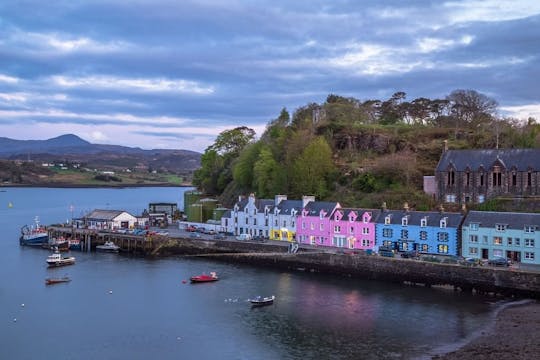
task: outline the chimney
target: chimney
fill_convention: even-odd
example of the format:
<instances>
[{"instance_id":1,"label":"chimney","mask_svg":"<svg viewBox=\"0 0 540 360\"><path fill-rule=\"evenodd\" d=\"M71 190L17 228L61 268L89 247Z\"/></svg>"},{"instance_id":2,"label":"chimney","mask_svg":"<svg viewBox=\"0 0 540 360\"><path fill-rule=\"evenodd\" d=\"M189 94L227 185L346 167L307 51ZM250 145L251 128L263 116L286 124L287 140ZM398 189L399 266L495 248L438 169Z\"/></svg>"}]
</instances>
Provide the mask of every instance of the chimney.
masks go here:
<instances>
[{"instance_id":1,"label":"chimney","mask_svg":"<svg viewBox=\"0 0 540 360\"><path fill-rule=\"evenodd\" d=\"M242 200L246 197L243 195L239 195L238 198L238 202L244 201Z\"/></svg>"},{"instance_id":2,"label":"chimney","mask_svg":"<svg viewBox=\"0 0 540 360\"><path fill-rule=\"evenodd\" d=\"M443 143L443 153L447 152L448 150L448 140L444 140Z\"/></svg>"},{"instance_id":3,"label":"chimney","mask_svg":"<svg viewBox=\"0 0 540 360\"><path fill-rule=\"evenodd\" d=\"M279 205L280 202L284 200L287 200L287 195L275 195L275 206Z\"/></svg>"},{"instance_id":4,"label":"chimney","mask_svg":"<svg viewBox=\"0 0 540 360\"><path fill-rule=\"evenodd\" d=\"M405 212L409 212L409 206L407 202L405 202L403 206L403 207L405 211Z\"/></svg>"},{"instance_id":5,"label":"chimney","mask_svg":"<svg viewBox=\"0 0 540 360\"><path fill-rule=\"evenodd\" d=\"M315 196L307 196L303 195L302 198L302 208L305 208L308 203L311 202L315 202Z\"/></svg>"},{"instance_id":6,"label":"chimney","mask_svg":"<svg viewBox=\"0 0 540 360\"><path fill-rule=\"evenodd\" d=\"M249 196L248 202L251 204L254 204L255 202L255 194L253 193L252 192Z\"/></svg>"},{"instance_id":7,"label":"chimney","mask_svg":"<svg viewBox=\"0 0 540 360\"><path fill-rule=\"evenodd\" d=\"M381 208L382 211L385 212L386 212L387 208L386 202L383 202Z\"/></svg>"},{"instance_id":8,"label":"chimney","mask_svg":"<svg viewBox=\"0 0 540 360\"><path fill-rule=\"evenodd\" d=\"M467 209L466 204L462 204L461 211L462 215L466 215L467 213Z\"/></svg>"}]
</instances>

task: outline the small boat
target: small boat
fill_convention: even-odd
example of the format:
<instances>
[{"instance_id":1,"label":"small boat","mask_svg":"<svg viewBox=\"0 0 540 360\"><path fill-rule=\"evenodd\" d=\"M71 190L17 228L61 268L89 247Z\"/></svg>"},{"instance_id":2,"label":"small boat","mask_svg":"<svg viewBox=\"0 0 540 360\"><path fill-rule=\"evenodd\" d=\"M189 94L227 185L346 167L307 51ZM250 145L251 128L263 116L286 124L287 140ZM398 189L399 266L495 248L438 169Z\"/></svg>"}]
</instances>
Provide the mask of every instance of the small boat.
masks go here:
<instances>
[{"instance_id":1,"label":"small boat","mask_svg":"<svg viewBox=\"0 0 540 360\"><path fill-rule=\"evenodd\" d=\"M252 299L249 299L253 307L270 305L273 304L275 297L273 294L272 296L268 297L264 297L258 296Z\"/></svg>"},{"instance_id":2,"label":"small boat","mask_svg":"<svg viewBox=\"0 0 540 360\"><path fill-rule=\"evenodd\" d=\"M107 241L102 245L97 245L96 247L96 251L107 252L119 252L120 248L120 247L115 244L111 241Z\"/></svg>"},{"instance_id":3,"label":"small boat","mask_svg":"<svg viewBox=\"0 0 540 360\"><path fill-rule=\"evenodd\" d=\"M61 278L49 278L45 279L45 284L48 285L56 284L61 283L70 282L71 280L69 277L65 276Z\"/></svg>"},{"instance_id":4,"label":"small boat","mask_svg":"<svg viewBox=\"0 0 540 360\"><path fill-rule=\"evenodd\" d=\"M217 276L216 272L210 272L210 275L204 274L193 276L190 279L191 283L198 283L207 282L211 282L219 280L218 276Z\"/></svg>"},{"instance_id":5,"label":"small boat","mask_svg":"<svg viewBox=\"0 0 540 360\"><path fill-rule=\"evenodd\" d=\"M35 246L40 246L48 243L49 239L48 233L46 227L39 224L39 218L36 216L34 220L35 224L32 226L25 225L21 228L20 245Z\"/></svg>"},{"instance_id":6,"label":"small boat","mask_svg":"<svg viewBox=\"0 0 540 360\"><path fill-rule=\"evenodd\" d=\"M50 242L46 244L42 244L42 247L46 249L51 249L56 251L57 250L61 252L66 252L70 250L69 244L68 240L67 240L62 237L63 238L54 239Z\"/></svg>"},{"instance_id":7,"label":"small boat","mask_svg":"<svg viewBox=\"0 0 540 360\"><path fill-rule=\"evenodd\" d=\"M70 239L69 241L68 239L69 245L69 249L72 250L81 250L81 241L78 239Z\"/></svg>"},{"instance_id":8,"label":"small boat","mask_svg":"<svg viewBox=\"0 0 540 360\"><path fill-rule=\"evenodd\" d=\"M71 256L63 256L59 251L55 251L54 253L48 256L46 260L47 264L51 267L56 267L60 266L71 265L75 263L75 257Z\"/></svg>"}]
</instances>

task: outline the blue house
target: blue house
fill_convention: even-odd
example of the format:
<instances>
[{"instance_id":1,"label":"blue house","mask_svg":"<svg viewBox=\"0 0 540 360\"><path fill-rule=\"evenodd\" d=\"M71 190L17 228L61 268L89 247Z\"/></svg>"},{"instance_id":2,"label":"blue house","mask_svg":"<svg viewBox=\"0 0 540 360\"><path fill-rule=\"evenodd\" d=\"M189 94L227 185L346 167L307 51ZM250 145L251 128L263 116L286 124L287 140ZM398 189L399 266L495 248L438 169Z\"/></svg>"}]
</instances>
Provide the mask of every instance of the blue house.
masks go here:
<instances>
[{"instance_id":1,"label":"blue house","mask_svg":"<svg viewBox=\"0 0 540 360\"><path fill-rule=\"evenodd\" d=\"M459 255L461 248L461 238L460 227L464 217L461 213L410 211L406 205L404 210L389 210L383 209L376 221L376 245L389 247L397 251L406 251L415 250L422 254L453 255Z\"/></svg>"},{"instance_id":2,"label":"blue house","mask_svg":"<svg viewBox=\"0 0 540 360\"><path fill-rule=\"evenodd\" d=\"M536 264L540 265L540 213L491 212L485 211L470 211L463 223L462 229L463 249L463 256L481 259L491 259L497 257L502 257L519 263Z\"/></svg>"}]
</instances>

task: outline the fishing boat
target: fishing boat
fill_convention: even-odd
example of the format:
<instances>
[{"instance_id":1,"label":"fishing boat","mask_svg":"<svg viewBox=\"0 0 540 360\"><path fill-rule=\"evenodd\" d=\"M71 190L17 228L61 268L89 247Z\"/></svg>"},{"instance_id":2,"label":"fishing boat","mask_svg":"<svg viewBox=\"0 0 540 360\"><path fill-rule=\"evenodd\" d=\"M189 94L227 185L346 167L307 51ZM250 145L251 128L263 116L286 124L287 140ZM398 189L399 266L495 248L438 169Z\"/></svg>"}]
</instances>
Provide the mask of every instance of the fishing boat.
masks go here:
<instances>
[{"instance_id":1,"label":"fishing boat","mask_svg":"<svg viewBox=\"0 0 540 360\"><path fill-rule=\"evenodd\" d=\"M61 252L66 252L70 250L69 244L68 240L62 237L60 238L53 238L50 242L46 244L42 244L42 247L46 249L50 249L55 251L57 250Z\"/></svg>"},{"instance_id":2,"label":"fishing boat","mask_svg":"<svg viewBox=\"0 0 540 360\"><path fill-rule=\"evenodd\" d=\"M252 299L249 299L249 300L253 307L270 305L273 304L275 297L273 294L272 296L268 297L266 297L258 296Z\"/></svg>"},{"instance_id":3,"label":"fishing boat","mask_svg":"<svg viewBox=\"0 0 540 360\"><path fill-rule=\"evenodd\" d=\"M97 245L96 247L96 251L107 252L112 252L116 253L119 252L120 248L120 247L115 244L111 241L107 241L102 245Z\"/></svg>"},{"instance_id":4,"label":"fishing boat","mask_svg":"<svg viewBox=\"0 0 540 360\"><path fill-rule=\"evenodd\" d=\"M49 239L48 233L46 227L39 224L39 218L36 216L34 220L35 224L32 226L25 225L21 228L20 245L33 246L40 246L48 243Z\"/></svg>"},{"instance_id":5,"label":"fishing boat","mask_svg":"<svg viewBox=\"0 0 540 360\"><path fill-rule=\"evenodd\" d=\"M217 276L216 272L210 272L210 275L204 274L204 273L200 275L194 276L193 275L190 279L191 283L196 283L211 282L219 280L218 276Z\"/></svg>"},{"instance_id":6,"label":"fishing boat","mask_svg":"<svg viewBox=\"0 0 540 360\"><path fill-rule=\"evenodd\" d=\"M69 282L72 280L67 276L63 276L65 277L57 278L49 278L45 279L45 284L47 285L51 285L61 283Z\"/></svg>"},{"instance_id":7,"label":"fishing boat","mask_svg":"<svg viewBox=\"0 0 540 360\"><path fill-rule=\"evenodd\" d=\"M77 239L70 239L69 241L68 239L69 245L69 249L72 250L81 250L81 240Z\"/></svg>"},{"instance_id":8,"label":"fishing boat","mask_svg":"<svg viewBox=\"0 0 540 360\"><path fill-rule=\"evenodd\" d=\"M71 265L75 263L75 257L71 256L66 256L62 255L59 251L55 251L54 253L48 256L46 260L47 264L51 267L56 267L68 265Z\"/></svg>"}]
</instances>

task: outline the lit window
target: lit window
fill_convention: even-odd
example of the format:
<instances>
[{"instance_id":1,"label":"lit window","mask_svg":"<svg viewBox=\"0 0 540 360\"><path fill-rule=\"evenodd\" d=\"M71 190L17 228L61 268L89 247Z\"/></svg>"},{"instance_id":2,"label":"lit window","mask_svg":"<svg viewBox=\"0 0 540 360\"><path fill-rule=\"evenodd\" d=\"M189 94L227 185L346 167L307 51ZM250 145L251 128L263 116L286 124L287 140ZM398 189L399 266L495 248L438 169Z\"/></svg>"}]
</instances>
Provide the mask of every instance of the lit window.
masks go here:
<instances>
[{"instance_id":1,"label":"lit window","mask_svg":"<svg viewBox=\"0 0 540 360\"><path fill-rule=\"evenodd\" d=\"M493 237L493 245L502 245L503 243L503 238L498 236L494 236L496 237Z\"/></svg>"},{"instance_id":2,"label":"lit window","mask_svg":"<svg viewBox=\"0 0 540 360\"><path fill-rule=\"evenodd\" d=\"M469 254L472 255L477 255L478 253L478 248L474 247L470 247L472 248L469 248Z\"/></svg>"},{"instance_id":3,"label":"lit window","mask_svg":"<svg viewBox=\"0 0 540 360\"><path fill-rule=\"evenodd\" d=\"M438 253L445 254L449 253L448 252L448 245L444 244L439 244L437 248L438 249Z\"/></svg>"}]
</instances>

